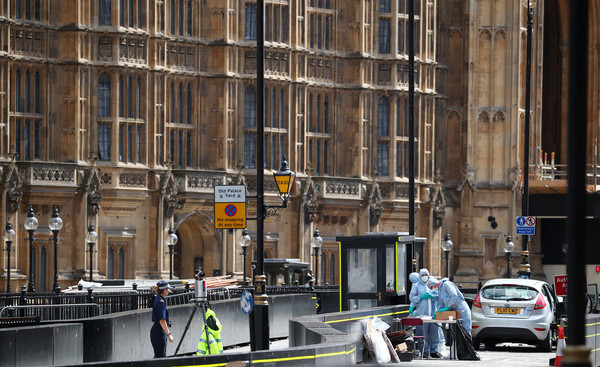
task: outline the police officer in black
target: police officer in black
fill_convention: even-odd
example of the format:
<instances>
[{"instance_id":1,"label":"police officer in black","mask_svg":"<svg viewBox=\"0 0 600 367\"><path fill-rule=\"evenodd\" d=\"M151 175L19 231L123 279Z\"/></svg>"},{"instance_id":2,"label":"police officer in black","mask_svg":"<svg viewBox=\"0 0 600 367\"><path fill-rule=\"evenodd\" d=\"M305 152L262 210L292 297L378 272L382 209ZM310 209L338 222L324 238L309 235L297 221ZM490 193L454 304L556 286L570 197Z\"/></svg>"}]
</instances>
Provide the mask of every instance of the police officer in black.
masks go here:
<instances>
[{"instance_id":1,"label":"police officer in black","mask_svg":"<svg viewBox=\"0 0 600 367\"><path fill-rule=\"evenodd\" d=\"M157 294L153 305L152 318L153 324L150 335L152 344L154 351L154 358L166 357L167 339L172 343L174 340L169 330L170 325L169 314L167 307L166 302L164 297L168 295L173 288L166 280L160 280L152 288Z\"/></svg>"}]
</instances>

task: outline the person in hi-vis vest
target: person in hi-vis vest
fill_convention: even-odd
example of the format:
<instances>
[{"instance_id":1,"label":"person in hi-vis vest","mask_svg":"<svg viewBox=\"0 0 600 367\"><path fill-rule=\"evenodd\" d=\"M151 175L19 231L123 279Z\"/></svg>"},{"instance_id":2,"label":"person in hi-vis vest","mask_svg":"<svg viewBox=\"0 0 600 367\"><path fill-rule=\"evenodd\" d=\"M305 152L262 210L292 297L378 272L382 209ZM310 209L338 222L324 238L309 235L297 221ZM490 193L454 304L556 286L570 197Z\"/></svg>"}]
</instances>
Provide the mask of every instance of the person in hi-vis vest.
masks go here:
<instances>
[{"instance_id":1,"label":"person in hi-vis vest","mask_svg":"<svg viewBox=\"0 0 600 367\"><path fill-rule=\"evenodd\" d=\"M205 317L205 321L197 348L197 355L211 355L223 353L222 341L220 335L222 328L222 326L213 310L207 304L207 308Z\"/></svg>"}]
</instances>

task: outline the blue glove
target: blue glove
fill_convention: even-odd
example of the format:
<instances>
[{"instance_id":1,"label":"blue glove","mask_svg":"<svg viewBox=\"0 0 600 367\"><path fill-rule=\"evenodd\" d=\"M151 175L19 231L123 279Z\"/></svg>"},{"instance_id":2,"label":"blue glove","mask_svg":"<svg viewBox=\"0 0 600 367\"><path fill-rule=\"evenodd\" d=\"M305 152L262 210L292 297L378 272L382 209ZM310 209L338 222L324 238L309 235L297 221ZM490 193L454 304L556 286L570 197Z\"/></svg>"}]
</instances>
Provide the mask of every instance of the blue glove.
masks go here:
<instances>
[{"instance_id":1,"label":"blue glove","mask_svg":"<svg viewBox=\"0 0 600 367\"><path fill-rule=\"evenodd\" d=\"M420 296L421 299L432 299L435 297L430 293L425 293Z\"/></svg>"},{"instance_id":2,"label":"blue glove","mask_svg":"<svg viewBox=\"0 0 600 367\"><path fill-rule=\"evenodd\" d=\"M415 308L411 305L409 308L409 315L413 315L414 309Z\"/></svg>"},{"instance_id":3,"label":"blue glove","mask_svg":"<svg viewBox=\"0 0 600 367\"><path fill-rule=\"evenodd\" d=\"M440 309L437 311L441 312L450 310L450 307L448 306L445 307Z\"/></svg>"}]
</instances>

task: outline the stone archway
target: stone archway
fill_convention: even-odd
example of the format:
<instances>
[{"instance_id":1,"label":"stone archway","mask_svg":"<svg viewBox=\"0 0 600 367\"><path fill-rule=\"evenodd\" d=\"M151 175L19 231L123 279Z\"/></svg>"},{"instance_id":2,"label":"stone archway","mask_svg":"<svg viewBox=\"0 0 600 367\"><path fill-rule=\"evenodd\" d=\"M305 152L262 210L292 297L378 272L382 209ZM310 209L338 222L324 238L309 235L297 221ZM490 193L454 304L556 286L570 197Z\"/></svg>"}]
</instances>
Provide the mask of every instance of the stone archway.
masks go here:
<instances>
[{"instance_id":1,"label":"stone archway","mask_svg":"<svg viewBox=\"0 0 600 367\"><path fill-rule=\"evenodd\" d=\"M210 218L203 213L192 213L187 216L182 217L177 225L176 232L179 240L175 248L177 253L174 257L174 276L183 279L194 279L196 266L202 266L206 276L213 276L216 270L224 273L221 268L223 252L222 240L214 227Z\"/></svg>"}]
</instances>

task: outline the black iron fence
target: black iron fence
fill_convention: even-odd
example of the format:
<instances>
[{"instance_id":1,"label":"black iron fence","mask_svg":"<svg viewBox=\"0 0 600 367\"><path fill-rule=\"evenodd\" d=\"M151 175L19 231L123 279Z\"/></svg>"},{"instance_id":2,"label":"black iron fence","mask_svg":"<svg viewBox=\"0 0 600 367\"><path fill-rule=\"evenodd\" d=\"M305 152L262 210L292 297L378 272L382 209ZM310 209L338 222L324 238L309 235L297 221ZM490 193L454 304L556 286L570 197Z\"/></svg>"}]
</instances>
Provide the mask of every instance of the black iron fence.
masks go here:
<instances>
[{"instance_id":1,"label":"black iron fence","mask_svg":"<svg viewBox=\"0 0 600 367\"><path fill-rule=\"evenodd\" d=\"M19 293L0 293L0 318L33 317L39 317L41 321L71 320L141 309L151 308L154 302L155 294L149 289L135 289L114 291L105 291L95 288L82 289L75 291L59 293L47 292L27 292L24 286ZM321 293L338 293L338 286L267 286L267 294L272 295L303 293L316 293L319 298ZM254 292L254 288L249 286L226 288L214 288L208 289L207 296L209 302L224 299L239 298L244 291ZM167 305L181 305L193 302L194 291L187 287L175 288L173 294L166 297Z\"/></svg>"}]
</instances>

